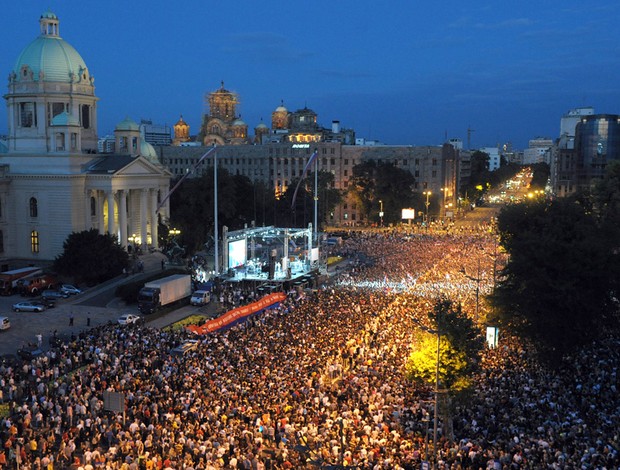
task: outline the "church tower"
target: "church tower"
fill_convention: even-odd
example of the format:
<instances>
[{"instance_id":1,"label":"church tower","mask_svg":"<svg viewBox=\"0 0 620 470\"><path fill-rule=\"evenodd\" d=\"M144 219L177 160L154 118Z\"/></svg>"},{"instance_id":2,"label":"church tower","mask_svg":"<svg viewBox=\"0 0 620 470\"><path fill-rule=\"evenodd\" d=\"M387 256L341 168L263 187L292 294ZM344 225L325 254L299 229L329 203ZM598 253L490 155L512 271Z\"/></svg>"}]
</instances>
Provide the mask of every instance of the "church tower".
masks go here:
<instances>
[{"instance_id":1,"label":"church tower","mask_svg":"<svg viewBox=\"0 0 620 470\"><path fill-rule=\"evenodd\" d=\"M190 135L189 137L190 128L188 124L183 120L183 116L181 115L178 121L173 127L174 131L174 135L173 144L174 146L178 146L182 143L190 141Z\"/></svg>"}]
</instances>

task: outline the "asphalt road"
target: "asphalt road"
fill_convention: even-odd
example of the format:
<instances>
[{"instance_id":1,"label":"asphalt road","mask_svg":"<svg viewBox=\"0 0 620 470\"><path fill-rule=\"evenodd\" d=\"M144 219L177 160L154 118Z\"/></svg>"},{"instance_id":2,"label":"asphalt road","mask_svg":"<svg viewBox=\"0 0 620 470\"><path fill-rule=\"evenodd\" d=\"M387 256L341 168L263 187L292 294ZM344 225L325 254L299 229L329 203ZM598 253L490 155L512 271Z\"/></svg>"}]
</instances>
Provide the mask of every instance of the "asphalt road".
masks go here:
<instances>
[{"instance_id":1,"label":"asphalt road","mask_svg":"<svg viewBox=\"0 0 620 470\"><path fill-rule=\"evenodd\" d=\"M121 276L100 286L88 289L79 294L66 299L59 299L54 308L48 309L41 313L33 312L13 312L12 304L29 299L19 295L7 296L0 296L0 315L10 318L11 329L0 331L0 354L14 354L24 344L37 342L37 335L42 335L42 350L49 349L49 338L55 333L62 338L69 338L91 328L111 322L115 323L123 313L138 313L136 305L128 305L114 296L116 286L130 280L135 280L161 270L161 261L164 257L160 252L141 256L145 268L144 273L125 277ZM187 306L161 317L145 318L148 326L163 327L195 313L201 313L200 308Z\"/></svg>"}]
</instances>

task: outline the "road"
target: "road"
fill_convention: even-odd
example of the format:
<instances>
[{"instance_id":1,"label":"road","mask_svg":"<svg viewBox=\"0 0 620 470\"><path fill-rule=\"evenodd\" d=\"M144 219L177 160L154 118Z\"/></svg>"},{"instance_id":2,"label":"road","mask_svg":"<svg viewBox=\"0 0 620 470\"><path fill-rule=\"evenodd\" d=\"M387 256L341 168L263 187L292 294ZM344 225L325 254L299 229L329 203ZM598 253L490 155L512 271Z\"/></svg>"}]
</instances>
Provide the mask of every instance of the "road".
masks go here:
<instances>
[{"instance_id":1,"label":"road","mask_svg":"<svg viewBox=\"0 0 620 470\"><path fill-rule=\"evenodd\" d=\"M124 313L137 313L137 305L127 305L113 295L117 286L129 280L135 280L161 270L161 260L165 257L160 252L141 256L145 268L144 273L131 275L127 277L120 276L111 281L66 299L59 299L54 307L41 313L33 312L13 312L11 306L15 303L28 299L17 295L0 297L0 316L9 316L11 328L0 332L0 354L15 354L20 347L28 343L36 343L39 333L43 336L43 350L48 349L48 342L54 331L62 338L68 338L94 327L116 321ZM159 328L196 313L203 313L199 307L187 306L161 317L147 319L147 325Z\"/></svg>"}]
</instances>

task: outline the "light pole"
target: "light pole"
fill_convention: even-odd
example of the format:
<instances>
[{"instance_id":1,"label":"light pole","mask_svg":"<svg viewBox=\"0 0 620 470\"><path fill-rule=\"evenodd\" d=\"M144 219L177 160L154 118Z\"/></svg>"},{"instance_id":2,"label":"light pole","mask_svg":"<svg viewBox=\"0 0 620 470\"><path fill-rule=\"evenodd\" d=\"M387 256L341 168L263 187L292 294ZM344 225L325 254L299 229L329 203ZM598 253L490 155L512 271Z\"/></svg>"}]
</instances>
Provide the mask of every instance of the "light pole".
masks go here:
<instances>
[{"instance_id":1,"label":"light pole","mask_svg":"<svg viewBox=\"0 0 620 470\"><path fill-rule=\"evenodd\" d=\"M478 257L477 270L477 277L474 277L467 274L464 267L461 269L461 273L465 275L469 279L476 282L476 298L475 319L475 323L478 324L479 316L479 294L481 277L480 274L480 257Z\"/></svg>"},{"instance_id":2,"label":"light pole","mask_svg":"<svg viewBox=\"0 0 620 470\"><path fill-rule=\"evenodd\" d=\"M379 200L380 206L380 210L379 214L380 218L380 225L382 228L383 224L383 218L384 214L383 209L383 201L381 200Z\"/></svg>"},{"instance_id":3,"label":"light pole","mask_svg":"<svg viewBox=\"0 0 620 470\"><path fill-rule=\"evenodd\" d=\"M429 189L428 191L423 191L423 195L427 196L426 197L425 207L426 209L425 216L426 222L428 225L428 216L429 208L430 204L429 199L432 193Z\"/></svg>"}]
</instances>

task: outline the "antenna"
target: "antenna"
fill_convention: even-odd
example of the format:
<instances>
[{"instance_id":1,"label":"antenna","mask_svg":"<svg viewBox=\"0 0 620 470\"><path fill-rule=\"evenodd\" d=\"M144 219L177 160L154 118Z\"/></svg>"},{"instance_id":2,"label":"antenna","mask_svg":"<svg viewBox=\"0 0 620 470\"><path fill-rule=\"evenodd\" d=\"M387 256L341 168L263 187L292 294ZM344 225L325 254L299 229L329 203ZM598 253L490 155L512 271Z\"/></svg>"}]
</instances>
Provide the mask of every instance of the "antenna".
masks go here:
<instances>
[{"instance_id":1,"label":"antenna","mask_svg":"<svg viewBox=\"0 0 620 470\"><path fill-rule=\"evenodd\" d=\"M476 131L470 127L472 126L468 126L467 133L467 147L469 151L471 148L471 134Z\"/></svg>"}]
</instances>

